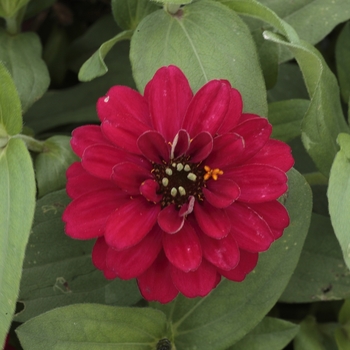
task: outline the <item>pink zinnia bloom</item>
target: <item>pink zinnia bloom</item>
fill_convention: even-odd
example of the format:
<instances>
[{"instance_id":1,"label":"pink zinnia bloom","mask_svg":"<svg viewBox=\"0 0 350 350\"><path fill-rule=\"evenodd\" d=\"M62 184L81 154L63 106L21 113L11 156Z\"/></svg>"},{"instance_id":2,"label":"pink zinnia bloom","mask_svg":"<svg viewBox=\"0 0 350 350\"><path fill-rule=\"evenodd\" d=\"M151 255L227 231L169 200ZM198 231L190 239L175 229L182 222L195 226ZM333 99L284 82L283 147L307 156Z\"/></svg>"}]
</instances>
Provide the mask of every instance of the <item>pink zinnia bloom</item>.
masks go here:
<instances>
[{"instance_id":1,"label":"pink zinnia bloom","mask_svg":"<svg viewBox=\"0 0 350 350\"><path fill-rule=\"evenodd\" d=\"M64 212L63 219L66 223L66 234L77 239L97 239L92 254L93 263L107 278L136 279L144 299L168 303L180 292L187 297L205 296L218 284L222 276L233 281L241 281L256 265L259 252L267 250L289 224L289 217L285 207L276 200L287 191L287 172L294 164L289 145L270 139L271 126L266 119L253 114L242 113L242 97L226 80L213 80L207 83L194 96L185 75L175 66L161 67L146 86L144 96L126 86L114 86L97 102L97 112L102 124L82 126L74 130L71 144L74 151L82 160L75 163L67 170L67 193L73 199Z\"/></svg>"}]
</instances>

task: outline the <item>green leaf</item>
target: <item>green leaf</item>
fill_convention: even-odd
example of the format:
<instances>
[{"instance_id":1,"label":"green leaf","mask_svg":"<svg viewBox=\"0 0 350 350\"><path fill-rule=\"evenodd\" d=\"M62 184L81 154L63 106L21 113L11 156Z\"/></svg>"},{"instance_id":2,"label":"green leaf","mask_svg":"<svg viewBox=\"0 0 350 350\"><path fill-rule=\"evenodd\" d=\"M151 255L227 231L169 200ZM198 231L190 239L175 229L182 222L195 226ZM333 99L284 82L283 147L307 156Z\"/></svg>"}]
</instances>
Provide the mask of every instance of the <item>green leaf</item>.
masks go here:
<instances>
[{"instance_id":1,"label":"green leaf","mask_svg":"<svg viewBox=\"0 0 350 350\"><path fill-rule=\"evenodd\" d=\"M283 37L270 32L264 32L264 37L279 44L287 46L294 54L302 71L311 100L309 108L302 123L302 140L305 147L320 171L326 176L328 176L333 160L338 149L336 142L337 135L341 132L345 132L349 130L344 118L339 97L339 88L335 77L326 64L324 60L318 51L308 43L302 41L298 44L293 44L287 41Z\"/></svg>"},{"instance_id":2,"label":"green leaf","mask_svg":"<svg viewBox=\"0 0 350 350\"><path fill-rule=\"evenodd\" d=\"M301 122L309 106L309 100L290 100L271 103L269 105L268 117L269 121L273 126L273 130L272 137L283 141L288 142L297 137L301 135Z\"/></svg>"},{"instance_id":3,"label":"green leaf","mask_svg":"<svg viewBox=\"0 0 350 350\"><path fill-rule=\"evenodd\" d=\"M159 10L144 18L137 28L131 40L130 58L132 65L134 78L139 91L143 92L145 86L159 67L173 64L181 68L187 77L194 92L210 80L219 78L229 80L231 84L241 92L244 102L244 108L246 112L254 113L264 116L267 112L265 87L258 60L254 43L246 26L236 14L225 6L215 2L204 0L185 5L176 15L171 15L163 10Z\"/></svg>"},{"instance_id":4,"label":"green leaf","mask_svg":"<svg viewBox=\"0 0 350 350\"><path fill-rule=\"evenodd\" d=\"M98 98L106 94L110 87L117 84L120 85L134 86L131 74L131 70L128 56L129 42L122 42L110 52L106 60L110 69L108 73L104 76L87 83L82 83L70 88L54 91L49 91L36 103L32 107L25 115L24 118L26 125L34 129L37 134L55 127L70 124L96 123L99 122L96 112L96 103Z\"/></svg>"},{"instance_id":5,"label":"green leaf","mask_svg":"<svg viewBox=\"0 0 350 350\"><path fill-rule=\"evenodd\" d=\"M343 304L341 309L339 315L338 319L341 324L343 324L350 323L350 299L346 300L345 300L344 304Z\"/></svg>"},{"instance_id":6,"label":"green leaf","mask_svg":"<svg viewBox=\"0 0 350 350\"><path fill-rule=\"evenodd\" d=\"M0 0L0 17L9 18L14 17L14 16L23 6L27 4L30 0Z\"/></svg>"},{"instance_id":7,"label":"green leaf","mask_svg":"<svg viewBox=\"0 0 350 350\"><path fill-rule=\"evenodd\" d=\"M349 296L350 275L348 269L344 263L341 250L338 242L334 234L332 226L328 217L322 216L317 214L313 214L309 231L298 264L288 285L281 297L279 301L291 303L301 303L342 299Z\"/></svg>"},{"instance_id":8,"label":"green leaf","mask_svg":"<svg viewBox=\"0 0 350 350\"><path fill-rule=\"evenodd\" d=\"M45 350L50 349L61 350L77 350L81 349L88 350L103 349L107 350L138 349L154 349L158 339L161 338L165 330L166 322L165 315L160 311L149 308L132 308L114 307L95 304L77 304L56 309L41 315L33 319L18 327L16 331L21 343L25 350Z\"/></svg>"},{"instance_id":9,"label":"green leaf","mask_svg":"<svg viewBox=\"0 0 350 350\"><path fill-rule=\"evenodd\" d=\"M121 0L112 0L112 12L115 20L119 26L121 28L125 30L135 30L138 25L142 19L159 8L155 3L153 3L149 0L127 0L129 1ZM183 1L180 3L184 3Z\"/></svg>"},{"instance_id":10,"label":"green leaf","mask_svg":"<svg viewBox=\"0 0 350 350\"><path fill-rule=\"evenodd\" d=\"M22 107L22 111L26 111L32 104L42 96L49 86L50 80L48 71L44 62L41 58L41 52L42 50L39 38L35 33L25 33L17 35L8 35L4 30L0 28L0 59L9 71L13 79L21 101Z\"/></svg>"},{"instance_id":11,"label":"green leaf","mask_svg":"<svg viewBox=\"0 0 350 350\"><path fill-rule=\"evenodd\" d=\"M331 170L327 195L329 202L329 210L332 224L337 238L340 244L343 254L345 262L350 269L350 237L349 233L350 221L350 217L349 213L350 209L350 134L340 134L337 140L340 146L340 150L336 156Z\"/></svg>"},{"instance_id":12,"label":"green leaf","mask_svg":"<svg viewBox=\"0 0 350 350\"><path fill-rule=\"evenodd\" d=\"M152 1L164 4L174 4L179 5L191 3L194 0L149 0Z\"/></svg>"},{"instance_id":13,"label":"green leaf","mask_svg":"<svg viewBox=\"0 0 350 350\"><path fill-rule=\"evenodd\" d=\"M181 349L197 348L203 350L220 350L232 345L252 330L263 318L275 303L283 291L297 263L308 228L311 210L311 193L308 185L299 173L293 169L288 173L289 181L289 190L285 204L288 210L291 220L291 224L285 231L283 237L276 241L267 252L260 254L259 262L255 270L241 283L232 282L224 279L207 297L202 298L188 299L180 295L172 302L165 306L154 302L153 306L165 312L171 325L171 332L174 336L176 348Z\"/></svg>"},{"instance_id":14,"label":"green leaf","mask_svg":"<svg viewBox=\"0 0 350 350\"><path fill-rule=\"evenodd\" d=\"M279 319L269 317L265 317L254 329L238 342L234 345L228 348L227 350L279 350L284 348L296 335L298 333L299 327L298 325Z\"/></svg>"},{"instance_id":15,"label":"green leaf","mask_svg":"<svg viewBox=\"0 0 350 350\"><path fill-rule=\"evenodd\" d=\"M125 31L120 33L113 38L109 40L102 44L98 50L86 61L80 69L78 77L80 81L86 82L94 79L107 73L108 69L104 61L105 57L115 44L123 40L130 39L133 31Z\"/></svg>"},{"instance_id":16,"label":"green leaf","mask_svg":"<svg viewBox=\"0 0 350 350\"><path fill-rule=\"evenodd\" d=\"M34 212L35 200L35 184L34 173L30 156L28 151L22 141L17 139L10 139L10 141L0 154L0 196L1 200L0 211L0 323L0 344L3 344L10 325L15 308L22 271L22 265L24 257L25 248L28 240Z\"/></svg>"},{"instance_id":17,"label":"green leaf","mask_svg":"<svg viewBox=\"0 0 350 350\"><path fill-rule=\"evenodd\" d=\"M8 71L0 61L0 134L2 129L4 129L4 132L9 135L15 135L21 132L22 128L22 123L21 106L20 101L18 97L17 91L12 79ZM1 137L6 135L0 135ZM2 145L0 145L1 150Z\"/></svg>"},{"instance_id":18,"label":"green leaf","mask_svg":"<svg viewBox=\"0 0 350 350\"><path fill-rule=\"evenodd\" d=\"M64 188L66 183L66 178L65 174L68 167L75 161L80 160L73 152L70 145L70 137L66 136L54 136L44 141L44 149L42 153L39 153L35 159L35 168L39 198L51 192Z\"/></svg>"},{"instance_id":19,"label":"green leaf","mask_svg":"<svg viewBox=\"0 0 350 350\"><path fill-rule=\"evenodd\" d=\"M349 66L350 58L350 22L348 22L343 28L341 32L338 37L336 44L335 53L336 63L338 75L341 94L344 102L348 103L350 96L350 64Z\"/></svg>"},{"instance_id":20,"label":"green leaf","mask_svg":"<svg viewBox=\"0 0 350 350\"><path fill-rule=\"evenodd\" d=\"M33 17L39 13L43 10L51 6L55 3L56 0L30 0L30 2L28 3L25 15L25 19L28 19Z\"/></svg>"},{"instance_id":21,"label":"green leaf","mask_svg":"<svg viewBox=\"0 0 350 350\"><path fill-rule=\"evenodd\" d=\"M61 218L63 211L70 200L66 194L64 189L47 195L37 201L32 232L27 246L23 268L23 276L21 282L19 300L25 309L16 315L16 321L23 322L39 314L57 307L76 303L89 302L125 306L134 304L141 299L135 280L127 281L122 281L118 279L112 281L106 280L102 273L93 266L91 259L91 253L94 242L92 240L84 241L75 240L65 235L64 230L64 225Z\"/></svg>"}]
</instances>

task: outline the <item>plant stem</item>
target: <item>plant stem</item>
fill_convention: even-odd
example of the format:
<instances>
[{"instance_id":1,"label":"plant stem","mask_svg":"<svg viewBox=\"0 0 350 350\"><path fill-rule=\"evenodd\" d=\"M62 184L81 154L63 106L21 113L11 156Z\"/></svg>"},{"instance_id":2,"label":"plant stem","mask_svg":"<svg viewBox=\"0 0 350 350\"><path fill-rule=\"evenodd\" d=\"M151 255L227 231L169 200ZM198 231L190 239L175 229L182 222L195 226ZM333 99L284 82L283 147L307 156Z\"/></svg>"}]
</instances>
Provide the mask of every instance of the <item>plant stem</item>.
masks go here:
<instances>
[{"instance_id":1,"label":"plant stem","mask_svg":"<svg viewBox=\"0 0 350 350\"><path fill-rule=\"evenodd\" d=\"M9 18L5 18L6 22L6 29L8 33L12 35L16 35L19 31L17 20L16 16Z\"/></svg>"},{"instance_id":2,"label":"plant stem","mask_svg":"<svg viewBox=\"0 0 350 350\"><path fill-rule=\"evenodd\" d=\"M19 134L12 137L17 138L18 138L24 141L24 142L29 150L35 152L40 153L44 152L44 141L40 141L33 138L29 136L21 134Z\"/></svg>"}]
</instances>

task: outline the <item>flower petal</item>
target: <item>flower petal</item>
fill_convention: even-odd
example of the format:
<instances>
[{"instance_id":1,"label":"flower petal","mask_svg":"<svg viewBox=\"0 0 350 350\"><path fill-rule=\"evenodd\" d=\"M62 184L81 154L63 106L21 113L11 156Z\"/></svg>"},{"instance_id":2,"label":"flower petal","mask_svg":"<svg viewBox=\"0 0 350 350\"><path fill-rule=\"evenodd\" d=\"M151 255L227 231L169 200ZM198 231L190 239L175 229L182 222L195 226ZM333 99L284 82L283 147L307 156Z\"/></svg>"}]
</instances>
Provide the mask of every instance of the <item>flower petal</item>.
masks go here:
<instances>
[{"instance_id":1,"label":"flower petal","mask_svg":"<svg viewBox=\"0 0 350 350\"><path fill-rule=\"evenodd\" d=\"M97 144L109 145L109 143L102 133L100 126L94 125L86 125L77 128L73 130L71 139L70 143L73 150L81 159L86 148L92 145Z\"/></svg>"},{"instance_id":2,"label":"flower petal","mask_svg":"<svg viewBox=\"0 0 350 350\"><path fill-rule=\"evenodd\" d=\"M179 131L175 136L171 146L171 151L170 158L173 159L179 157L185 153L186 153L190 145L190 137L186 130L179 130Z\"/></svg>"},{"instance_id":3,"label":"flower petal","mask_svg":"<svg viewBox=\"0 0 350 350\"><path fill-rule=\"evenodd\" d=\"M137 277L147 270L153 263L157 257L162 247L162 231L155 225L152 230L139 243L132 247L121 251L117 251L112 248L109 249L105 258L106 260L106 268L114 272L119 278L126 280Z\"/></svg>"},{"instance_id":4,"label":"flower petal","mask_svg":"<svg viewBox=\"0 0 350 350\"><path fill-rule=\"evenodd\" d=\"M231 234L229 234L225 237L221 239L214 239L204 234L199 235L203 252L203 256L211 263L215 266L224 270L230 270L236 267L240 260L240 255L238 245L237 243Z\"/></svg>"},{"instance_id":5,"label":"flower petal","mask_svg":"<svg viewBox=\"0 0 350 350\"><path fill-rule=\"evenodd\" d=\"M229 280L239 282L243 281L248 273L252 271L255 267L257 263L258 259L258 253L253 253L242 250L240 250L240 260L238 265L233 269L229 271L228 271L221 269L220 268L219 273Z\"/></svg>"},{"instance_id":6,"label":"flower petal","mask_svg":"<svg viewBox=\"0 0 350 350\"><path fill-rule=\"evenodd\" d=\"M195 231L190 224L186 221L184 225L180 231L175 234L170 235L165 233L163 236L163 245L164 251L169 261L175 266L179 269L186 272L193 271L197 269L201 263L202 259L202 252L200 242L197 235Z\"/></svg>"},{"instance_id":7,"label":"flower petal","mask_svg":"<svg viewBox=\"0 0 350 350\"><path fill-rule=\"evenodd\" d=\"M250 252L261 252L267 250L270 246L274 239L273 235L268 225L263 218L259 216L256 212L244 204L236 202L226 209L228 215L231 221L232 227L230 233L237 242L239 247Z\"/></svg>"},{"instance_id":8,"label":"flower petal","mask_svg":"<svg viewBox=\"0 0 350 350\"><path fill-rule=\"evenodd\" d=\"M145 96L148 102L154 128L162 134L167 142L172 142L177 132L181 129L181 125L188 106L192 98L192 92L187 79L180 69L177 66L161 67L155 74L151 81L147 85L145 89Z\"/></svg>"},{"instance_id":9,"label":"flower petal","mask_svg":"<svg viewBox=\"0 0 350 350\"><path fill-rule=\"evenodd\" d=\"M207 182L207 188L203 188L203 193L207 201L213 206L217 208L224 208L232 204L240 195L240 189L238 185L234 181L227 179L222 179L220 178L216 181L212 180Z\"/></svg>"},{"instance_id":10,"label":"flower petal","mask_svg":"<svg viewBox=\"0 0 350 350\"><path fill-rule=\"evenodd\" d=\"M211 152L213 148L213 138L209 132L201 132L195 136L191 141L190 147L188 152L187 153L191 157L190 161L193 163L198 163L206 159Z\"/></svg>"},{"instance_id":11,"label":"flower petal","mask_svg":"<svg viewBox=\"0 0 350 350\"><path fill-rule=\"evenodd\" d=\"M71 237L77 239L91 239L103 235L105 231L105 225L109 217L114 211L117 208L125 204L128 198L123 192L117 189L113 191L110 189L103 189L101 190L93 191L85 194L74 200L68 205L63 214L62 218L65 223L66 221L65 232Z\"/></svg>"},{"instance_id":12,"label":"flower petal","mask_svg":"<svg viewBox=\"0 0 350 350\"><path fill-rule=\"evenodd\" d=\"M136 195L140 194L140 185L147 179L153 178L150 172L146 169L135 164L130 162L125 162L117 165L113 168L112 179L117 186L124 191L131 195Z\"/></svg>"},{"instance_id":13,"label":"flower petal","mask_svg":"<svg viewBox=\"0 0 350 350\"><path fill-rule=\"evenodd\" d=\"M224 80L212 80L203 86L196 94L189 105L183 124L183 129L187 130L192 138L196 136L199 132L207 131L212 135L214 135L222 124L229 106L230 98L230 90L231 88L229 82Z\"/></svg>"},{"instance_id":14,"label":"flower petal","mask_svg":"<svg viewBox=\"0 0 350 350\"><path fill-rule=\"evenodd\" d=\"M94 245L92 252L92 261L95 267L100 270L105 270L106 268L106 255L109 248L105 241L104 237L102 236L97 239Z\"/></svg>"},{"instance_id":15,"label":"flower petal","mask_svg":"<svg viewBox=\"0 0 350 350\"><path fill-rule=\"evenodd\" d=\"M220 280L218 278L218 274L216 268L204 259L203 260L197 271L185 272L173 266L171 270L171 276L174 284L181 293L185 296L189 298L199 297L197 296L203 297L212 291L211 290L215 288Z\"/></svg>"},{"instance_id":16,"label":"flower petal","mask_svg":"<svg viewBox=\"0 0 350 350\"><path fill-rule=\"evenodd\" d=\"M158 223L159 225L166 233L173 234L179 231L183 227L184 223L184 217L179 215L179 211L176 209L175 204L171 204L166 207L159 212L158 217Z\"/></svg>"},{"instance_id":17,"label":"flower petal","mask_svg":"<svg viewBox=\"0 0 350 350\"><path fill-rule=\"evenodd\" d=\"M231 88L230 93L230 100L228 109L223 122L218 131L219 134L224 134L230 132L237 125L242 113L243 103L241 95L237 89Z\"/></svg>"},{"instance_id":18,"label":"flower petal","mask_svg":"<svg viewBox=\"0 0 350 350\"><path fill-rule=\"evenodd\" d=\"M82 166L80 162L74 162L68 169L66 173L67 180L66 191L70 198L75 199L84 194L90 192L109 188L112 191L116 189L116 187L111 180L104 180L93 176L88 173Z\"/></svg>"},{"instance_id":19,"label":"flower petal","mask_svg":"<svg viewBox=\"0 0 350 350\"><path fill-rule=\"evenodd\" d=\"M245 148L244 141L242 137L236 134L225 134L214 138L213 149L211 153L205 161L205 165L207 165L213 169L217 168L222 169L228 166L232 166L237 164L239 159L243 153Z\"/></svg>"},{"instance_id":20,"label":"flower petal","mask_svg":"<svg viewBox=\"0 0 350 350\"><path fill-rule=\"evenodd\" d=\"M114 86L107 92L106 96L100 98L97 103L97 112L101 122L106 120L113 121L117 121L121 119L125 120L128 116L136 119L150 126L151 126L151 122L147 103L143 96L138 92L126 86Z\"/></svg>"},{"instance_id":21,"label":"flower petal","mask_svg":"<svg viewBox=\"0 0 350 350\"><path fill-rule=\"evenodd\" d=\"M278 239L282 234L284 229L289 226L290 221L288 213L286 209L282 204L276 200L270 202L249 204L249 207L253 210L266 221L270 228L272 232L275 239Z\"/></svg>"},{"instance_id":22,"label":"flower petal","mask_svg":"<svg viewBox=\"0 0 350 350\"><path fill-rule=\"evenodd\" d=\"M117 209L110 217L106 226L105 237L107 244L117 250L121 250L129 248L137 244L146 236L156 223L158 214L160 210L160 206L149 203L142 197L137 197L137 198L130 200L122 206Z\"/></svg>"},{"instance_id":23,"label":"flower petal","mask_svg":"<svg viewBox=\"0 0 350 350\"><path fill-rule=\"evenodd\" d=\"M169 161L169 147L164 138L161 134L155 131L147 131L138 138L137 143L139 149L145 157L151 161L151 162L160 163L164 160Z\"/></svg>"},{"instance_id":24,"label":"flower petal","mask_svg":"<svg viewBox=\"0 0 350 350\"><path fill-rule=\"evenodd\" d=\"M280 169L286 173L294 164L294 160L292 156L290 146L283 142L276 140L270 139L260 150L260 151L247 161L246 160L245 164L264 164L268 165L273 166Z\"/></svg>"},{"instance_id":25,"label":"flower petal","mask_svg":"<svg viewBox=\"0 0 350 350\"><path fill-rule=\"evenodd\" d=\"M197 223L204 233L211 237L216 239L220 239L226 236L230 231L231 227L231 223L226 213L225 209L216 208L205 201L201 203L196 202L194 208L194 212Z\"/></svg>"},{"instance_id":26,"label":"flower petal","mask_svg":"<svg viewBox=\"0 0 350 350\"><path fill-rule=\"evenodd\" d=\"M152 202L155 204L160 202L162 198L162 195L156 194L159 189L159 185L156 181L152 179L148 179L142 183L139 190L141 195L143 195L147 200Z\"/></svg>"},{"instance_id":27,"label":"flower petal","mask_svg":"<svg viewBox=\"0 0 350 350\"><path fill-rule=\"evenodd\" d=\"M277 168L265 165L254 164L250 164L230 169L225 171L225 175L237 183L241 190L241 194L238 200L249 203L259 203L273 200L278 198L287 191L287 177L284 172Z\"/></svg>"},{"instance_id":28,"label":"flower petal","mask_svg":"<svg viewBox=\"0 0 350 350\"><path fill-rule=\"evenodd\" d=\"M145 158L128 153L123 150L117 148L113 146L103 145L94 145L87 148L83 154L82 159L82 165L84 169L90 173L90 174L103 179L110 179L112 175L114 166L120 163L127 162L127 161L132 162L151 170L152 166Z\"/></svg>"},{"instance_id":29,"label":"flower petal","mask_svg":"<svg viewBox=\"0 0 350 350\"><path fill-rule=\"evenodd\" d=\"M171 270L171 266L163 252L161 252L155 261L148 270L145 271L142 275L137 278L138 286L142 295L146 300L151 301L157 301L161 303L167 303L174 299L177 296L178 292L177 288L173 284L170 271Z\"/></svg>"}]
</instances>

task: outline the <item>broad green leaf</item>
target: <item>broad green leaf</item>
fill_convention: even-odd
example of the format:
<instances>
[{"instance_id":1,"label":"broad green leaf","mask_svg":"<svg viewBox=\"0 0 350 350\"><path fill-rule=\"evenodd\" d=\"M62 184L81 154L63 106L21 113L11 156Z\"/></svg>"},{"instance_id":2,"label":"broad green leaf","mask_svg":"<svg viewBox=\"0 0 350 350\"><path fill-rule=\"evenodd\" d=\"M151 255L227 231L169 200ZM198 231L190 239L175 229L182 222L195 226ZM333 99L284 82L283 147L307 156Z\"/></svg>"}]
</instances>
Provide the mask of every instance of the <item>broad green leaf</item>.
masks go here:
<instances>
[{"instance_id":1,"label":"broad green leaf","mask_svg":"<svg viewBox=\"0 0 350 350\"><path fill-rule=\"evenodd\" d=\"M294 350L335 350L335 343L333 339L329 339L329 337L317 323L315 318L312 316L307 316L300 324L300 331L294 339Z\"/></svg>"},{"instance_id":2,"label":"broad green leaf","mask_svg":"<svg viewBox=\"0 0 350 350\"><path fill-rule=\"evenodd\" d=\"M341 324L345 324L350 322L350 299L347 299L342 306L342 307L339 314L338 319Z\"/></svg>"},{"instance_id":3,"label":"broad green leaf","mask_svg":"<svg viewBox=\"0 0 350 350\"><path fill-rule=\"evenodd\" d=\"M288 173L289 179L289 190L285 204L288 210L291 220L290 226L286 229L282 237L274 243L267 252L260 254L259 262L255 270L241 283L232 282L224 279L207 297L202 298L188 299L180 295L172 302L166 305L155 303L151 304L166 313L171 330L170 331L174 336L176 348L183 349L220 350L232 345L252 330L263 318L275 303L283 291L297 263L308 228L311 211L311 193L309 187L302 176L293 169Z\"/></svg>"},{"instance_id":4,"label":"broad green leaf","mask_svg":"<svg viewBox=\"0 0 350 350\"><path fill-rule=\"evenodd\" d=\"M335 77L328 67L323 58L317 50L309 44L301 41L299 44L291 44L282 37L271 32L264 32L265 38L279 44L287 46L293 53L297 60L304 77L305 82L311 99L310 105L302 123L302 140L305 147L320 171L327 177L338 148L336 141L337 135L341 132L347 132L349 129L345 121L342 110L339 97L339 88Z\"/></svg>"},{"instance_id":5,"label":"broad green leaf","mask_svg":"<svg viewBox=\"0 0 350 350\"><path fill-rule=\"evenodd\" d=\"M70 200L66 194L64 189L47 195L37 201L32 232L27 246L23 268L23 276L21 282L19 300L24 306L24 310L16 315L16 320L22 322L56 307L76 303L89 302L123 306L130 305L141 299L135 280L127 281L116 280L110 281L105 279L102 273L94 267L91 261L91 253L94 240L83 241L75 240L65 235L64 230L64 225L61 218L63 211Z\"/></svg>"},{"instance_id":6,"label":"broad green leaf","mask_svg":"<svg viewBox=\"0 0 350 350\"><path fill-rule=\"evenodd\" d=\"M268 91L268 101L271 102L281 101L293 99L308 99L309 97L303 79L302 75L299 68L296 64L287 63L279 64L279 71L276 85L272 89Z\"/></svg>"},{"instance_id":7,"label":"broad green leaf","mask_svg":"<svg viewBox=\"0 0 350 350\"><path fill-rule=\"evenodd\" d=\"M279 301L291 303L300 303L343 299L350 296L350 292L349 288L350 282L350 273L344 262L339 244L334 235L333 229L329 218L317 214L313 214L309 231L297 266L287 286Z\"/></svg>"},{"instance_id":8,"label":"broad green leaf","mask_svg":"<svg viewBox=\"0 0 350 350\"><path fill-rule=\"evenodd\" d=\"M149 1L154 1L155 3L170 4L174 4L179 5L191 3L194 0L151 0Z\"/></svg>"},{"instance_id":9,"label":"broad green leaf","mask_svg":"<svg viewBox=\"0 0 350 350\"><path fill-rule=\"evenodd\" d=\"M22 128L22 123L21 106L20 101L18 97L17 91L12 79L8 71L0 61L0 133L2 128L4 134L15 135L21 132ZM0 149L2 146L0 144ZM0 136L4 136L0 134Z\"/></svg>"},{"instance_id":10,"label":"broad green leaf","mask_svg":"<svg viewBox=\"0 0 350 350\"><path fill-rule=\"evenodd\" d=\"M23 6L27 4L30 0L0 0L0 17L9 18L14 17L17 11L19 11Z\"/></svg>"},{"instance_id":11,"label":"broad green leaf","mask_svg":"<svg viewBox=\"0 0 350 350\"><path fill-rule=\"evenodd\" d=\"M4 150L0 154L0 196L1 200L0 207L0 344L3 344L11 322L14 311L19 290L19 286L22 273L22 266L25 250L29 235L33 217L35 204L35 181L33 167L29 153L22 141L18 139L11 139Z\"/></svg>"},{"instance_id":12,"label":"broad green leaf","mask_svg":"<svg viewBox=\"0 0 350 350\"><path fill-rule=\"evenodd\" d=\"M86 82L94 79L107 73L108 69L107 65L105 64L104 59L108 53L113 47L117 43L123 40L130 39L133 31L125 31L120 33L113 38L109 40L102 44L98 50L86 61L80 69L78 77L80 81Z\"/></svg>"},{"instance_id":13,"label":"broad green leaf","mask_svg":"<svg viewBox=\"0 0 350 350\"><path fill-rule=\"evenodd\" d=\"M350 342L350 299L346 299L339 313L338 319L341 325L335 332L335 336L339 350L347 350L349 346Z\"/></svg>"},{"instance_id":14,"label":"broad green leaf","mask_svg":"<svg viewBox=\"0 0 350 350\"><path fill-rule=\"evenodd\" d=\"M139 349L155 349L155 345L165 332L166 321L165 316L162 312L149 308L137 308L115 307L96 304L77 304L56 309L48 312L28 321L17 329L16 331L22 345L25 350L68 350L93 350L102 349L106 350Z\"/></svg>"},{"instance_id":15,"label":"broad green leaf","mask_svg":"<svg viewBox=\"0 0 350 350\"><path fill-rule=\"evenodd\" d=\"M38 154L35 159L35 168L39 198L51 192L64 188L66 183L66 178L65 174L68 167L75 161L79 159L73 152L70 145L70 137L66 136L53 136L44 142L44 148L43 152Z\"/></svg>"},{"instance_id":16,"label":"broad green leaf","mask_svg":"<svg viewBox=\"0 0 350 350\"><path fill-rule=\"evenodd\" d=\"M39 38L35 33L26 33L15 35L8 35L4 30L0 28L0 61L2 61L11 74L20 97L22 107L22 111L26 111L32 104L42 96L49 86L50 80L48 71L44 62L41 58L41 52L42 50Z\"/></svg>"},{"instance_id":17,"label":"broad green leaf","mask_svg":"<svg viewBox=\"0 0 350 350\"><path fill-rule=\"evenodd\" d=\"M54 91L49 91L36 103L32 107L25 115L24 118L26 125L34 129L37 134L55 127L70 124L74 124L95 123L99 122L96 111L96 103L98 98L106 94L110 87L117 84L134 87L128 55L129 42L123 42L111 51L106 60L109 67L109 72L104 76L87 83L82 83L70 88Z\"/></svg>"},{"instance_id":18,"label":"broad green leaf","mask_svg":"<svg viewBox=\"0 0 350 350\"><path fill-rule=\"evenodd\" d=\"M112 12L115 20L119 26L121 28L125 30L135 30L138 25L142 19L159 8L155 3L148 0L127 0L129 1L121 0L112 0ZM184 4L183 0L181 3Z\"/></svg>"},{"instance_id":19,"label":"broad green leaf","mask_svg":"<svg viewBox=\"0 0 350 350\"><path fill-rule=\"evenodd\" d=\"M265 116L267 111L265 88L254 43L246 26L236 14L225 6L215 2L204 0L185 5L178 14L172 15L163 10L159 10L144 18L137 28L131 40L130 57L135 81L139 91L143 92L145 86L159 67L173 64L181 68L187 77L194 92L210 80L220 78L229 80L231 84L241 92L244 102L244 111Z\"/></svg>"},{"instance_id":20,"label":"broad green leaf","mask_svg":"<svg viewBox=\"0 0 350 350\"><path fill-rule=\"evenodd\" d=\"M343 101L346 103L348 103L350 96L350 63L349 65L350 59L350 22L348 22L343 28L337 40L336 44L335 55L340 89Z\"/></svg>"},{"instance_id":21,"label":"broad green leaf","mask_svg":"<svg viewBox=\"0 0 350 350\"><path fill-rule=\"evenodd\" d=\"M272 137L281 140L285 142L289 142L296 137L300 136L301 132L301 122L307 110L310 101L301 99L299 100L289 100L271 103L269 104L268 117L269 121L273 126L273 130Z\"/></svg>"},{"instance_id":22,"label":"broad green leaf","mask_svg":"<svg viewBox=\"0 0 350 350\"><path fill-rule=\"evenodd\" d=\"M329 202L329 210L332 224L337 238L340 244L346 264L350 269L350 237L349 233L350 221L350 217L349 213L350 209L350 134L340 134L337 140L340 146L340 150L336 156L331 170L328 191L327 193Z\"/></svg>"},{"instance_id":23,"label":"broad green leaf","mask_svg":"<svg viewBox=\"0 0 350 350\"><path fill-rule=\"evenodd\" d=\"M269 317L265 317L255 328L242 339L234 345L226 349L228 350L279 350L284 348L295 336L298 333L299 327L298 325L279 319Z\"/></svg>"}]
</instances>

